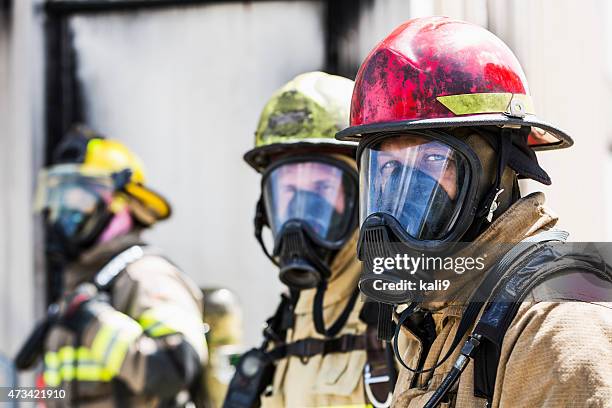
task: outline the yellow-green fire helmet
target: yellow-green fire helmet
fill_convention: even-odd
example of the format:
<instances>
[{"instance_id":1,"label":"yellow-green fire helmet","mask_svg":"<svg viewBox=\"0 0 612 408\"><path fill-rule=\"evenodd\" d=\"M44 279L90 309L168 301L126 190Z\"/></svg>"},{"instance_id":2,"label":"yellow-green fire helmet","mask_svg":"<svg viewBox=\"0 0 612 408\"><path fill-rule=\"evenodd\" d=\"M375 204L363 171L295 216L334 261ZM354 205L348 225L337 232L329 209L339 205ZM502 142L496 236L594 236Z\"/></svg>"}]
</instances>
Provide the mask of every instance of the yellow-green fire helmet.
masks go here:
<instances>
[{"instance_id":1,"label":"yellow-green fire helmet","mask_svg":"<svg viewBox=\"0 0 612 408\"><path fill-rule=\"evenodd\" d=\"M310 72L299 75L275 92L262 111L255 134L255 147L244 155L245 161L260 173L269 164L273 156L285 153L288 149L300 149L305 151L326 151L343 154L354 158L356 143L337 141L334 134L348 126L350 104L354 82L343 77L320 72Z\"/></svg>"}]
</instances>

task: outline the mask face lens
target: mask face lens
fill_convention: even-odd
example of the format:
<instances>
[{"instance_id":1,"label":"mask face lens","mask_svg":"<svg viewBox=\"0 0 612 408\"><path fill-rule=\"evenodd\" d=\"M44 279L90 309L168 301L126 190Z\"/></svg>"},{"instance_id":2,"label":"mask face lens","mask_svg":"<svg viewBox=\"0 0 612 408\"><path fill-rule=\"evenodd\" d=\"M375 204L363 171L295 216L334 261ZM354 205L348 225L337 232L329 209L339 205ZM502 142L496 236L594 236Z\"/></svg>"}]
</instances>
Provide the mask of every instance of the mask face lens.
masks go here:
<instances>
[{"instance_id":1,"label":"mask face lens","mask_svg":"<svg viewBox=\"0 0 612 408\"><path fill-rule=\"evenodd\" d=\"M278 233L284 224L289 220L299 220L304 222L320 239L333 242L342 239L347 233L351 223L356 200L357 188L355 180L342 168L325 162L309 161L298 161L285 163L274 168L265 176L264 185L264 201L271 228L274 236Z\"/></svg>"},{"instance_id":2,"label":"mask face lens","mask_svg":"<svg viewBox=\"0 0 612 408\"><path fill-rule=\"evenodd\" d=\"M43 171L39 177L39 182L36 203L36 210L44 213L47 225L53 225L66 237L87 236L96 224L94 219L98 214L101 208L109 204L113 196L113 185L110 177L88 175L79 170L79 166L58 166L47 171Z\"/></svg>"},{"instance_id":3,"label":"mask face lens","mask_svg":"<svg viewBox=\"0 0 612 408\"><path fill-rule=\"evenodd\" d=\"M361 223L372 213L386 213L392 215L412 238L422 240L434 240L444 238L452 228L463 203L465 191L469 185L469 163L463 154L443 142L414 135L398 135L383 139L365 148L361 156L361 170L360 217Z\"/></svg>"}]
</instances>

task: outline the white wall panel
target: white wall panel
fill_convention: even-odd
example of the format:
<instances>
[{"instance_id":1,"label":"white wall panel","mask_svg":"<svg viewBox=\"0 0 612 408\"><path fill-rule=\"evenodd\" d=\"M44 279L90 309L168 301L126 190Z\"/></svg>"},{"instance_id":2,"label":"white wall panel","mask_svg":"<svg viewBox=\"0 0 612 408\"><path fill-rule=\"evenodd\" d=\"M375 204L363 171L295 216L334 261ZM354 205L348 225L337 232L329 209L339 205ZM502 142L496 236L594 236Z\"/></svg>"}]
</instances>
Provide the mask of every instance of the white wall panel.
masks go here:
<instances>
[{"instance_id":1,"label":"white wall panel","mask_svg":"<svg viewBox=\"0 0 612 408\"><path fill-rule=\"evenodd\" d=\"M612 95L606 62L609 58L610 51L604 28L608 23L603 0L515 0L511 2L504 0L490 1L491 15L491 29L499 34L516 53L526 72L537 112L542 118L563 128L574 138L575 144L572 148L561 151L544 152L539 154L540 163L549 173L553 182L552 186L546 187L534 182L525 183L526 191L545 191L549 205L560 215L560 226L571 232L570 239L580 241L604 240L612 236L612 231L605 230L612 208L606 202L607 190L612 188L607 163L610 159L609 145L612 128L610 114Z\"/></svg>"},{"instance_id":2,"label":"white wall panel","mask_svg":"<svg viewBox=\"0 0 612 408\"><path fill-rule=\"evenodd\" d=\"M259 339L262 321L275 310L280 286L276 273L253 237L254 206L259 194L259 176L242 161L242 155L251 148L257 120L264 103L274 90L299 73L323 67L323 8L316 2L269 2L263 3L206 6L134 13L75 17L72 21L78 58L78 75L84 90L87 118L91 126L126 143L144 159L151 186L166 194L174 205L174 215L170 220L159 225L147 235L151 242L161 247L202 286L226 286L236 291L246 309L248 341Z\"/></svg>"}]
</instances>

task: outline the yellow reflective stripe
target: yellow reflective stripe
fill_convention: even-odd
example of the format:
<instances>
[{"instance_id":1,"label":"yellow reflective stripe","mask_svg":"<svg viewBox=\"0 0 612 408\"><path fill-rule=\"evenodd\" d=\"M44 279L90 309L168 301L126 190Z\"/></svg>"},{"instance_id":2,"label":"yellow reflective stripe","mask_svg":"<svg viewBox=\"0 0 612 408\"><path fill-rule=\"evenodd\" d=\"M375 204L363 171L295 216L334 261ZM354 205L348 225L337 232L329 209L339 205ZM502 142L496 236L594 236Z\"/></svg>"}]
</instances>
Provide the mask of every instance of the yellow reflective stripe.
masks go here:
<instances>
[{"instance_id":1,"label":"yellow reflective stripe","mask_svg":"<svg viewBox=\"0 0 612 408\"><path fill-rule=\"evenodd\" d=\"M74 379L75 371L74 362L73 364L67 365L62 365L62 366L59 371L62 381L71 381Z\"/></svg>"},{"instance_id":2,"label":"yellow reflective stripe","mask_svg":"<svg viewBox=\"0 0 612 408\"><path fill-rule=\"evenodd\" d=\"M443 96L435 98L454 114L459 115L490 113L497 113L508 112L510 103L513 98L521 101L525 108L525 113L533 113L533 103L530 96L523 94L501 93L476 93L472 94L466 94Z\"/></svg>"},{"instance_id":3,"label":"yellow reflective stripe","mask_svg":"<svg viewBox=\"0 0 612 408\"><path fill-rule=\"evenodd\" d=\"M172 334L177 333L177 330L163 324L159 324L157 325L151 329L149 331L150 336L155 337L160 337Z\"/></svg>"},{"instance_id":4,"label":"yellow reflective stripe","mask_svg":"<svg viewBox=\"0 0 612 408\"><path fill-rule=\"evenodd\" d=\"M78 364L76 372L76 379L80 381L95 381L106 382L110 381L111 377L101 366L97 364L89 365L82 365Z\"/></svg>"},{"instance_id":5,"label":"yellow reflective stripe","mask_svg":"<svg viewBox=\"0 0 612 408\"><path fill-rule=\"evenodd\" d=\"M146 331L150 329L150 328L158 323L150 309L149 309L142 314L138 320L138 321L142 328Z\"/></svg>"},{"instance_id":6,"label":"yellow reflective stripe","mask_svg":"<svg viewBox=\"0 0 612 408\"><path fill-rule=\"evenodd\" d=\"M116 376L120 369L126 354L129 347L130 342L125 340L119 340L112 348L104 363L104 369L112 376Z\"/></svg>"},{"instance_id":7,"label":"yellow reflective stripe","mask_svg":"<svg viewBox=\"0 0 612 408\"><path fill-rule=\"evenodd\" d=\"M317 406L317 408L372 408L374 407L370 404L349 404L345 405L333 405Z\"/></svg>"},{"instance_id":8,"label":"yellow reflective stripe","mask_svg":"<svg viewBox=\"0 0 612 408\"><path fill-rule=\"evenodd\" d=\"M56 387L60 385L61 381L61 376L59 370L61 362L57 353L52 351L45 352L44 361L44 367L43 378L46 385L52 387Z\"/></svg>"},{"instance_id":9,"label":"yellow reflective stripe","mask_svg":"<svg viewBox=\"0 0 612 408\"><path fill-rule=\"evenodd\" d=\"M127 316L119 312L115 312L102 322L102 325L96 334L92 343L91 352L93 359L101 364L103 377L109 379L118 374L130 344L135 339L142 333L142 329L137 323Z\"/></svg>"},{"instance_id":10,"label":"yellow reflective stripe","mask_svg":"<svg viewBox=\"0 0 612 408\"><path fill-rule=\"evenodd\" d=\"M60 365L60 360L56 352L51 351L47 351L49 352L46 352L44 358L44 362L45 366L51 368L58 369Z\"/></svg>"},{"instance_id":11,"label":"yellow reflective stripe","mask_svg":"<svg viewBox=\"0 0 612 408\"><path fill-rule=\"evenodd\" d=\"M169 304L164 304L154 308L148 309L139 317L138 321L143 329L152 337L159 337L176 333L185 333L189 332L193 322L188 318L180 307Z\"/></svg>"},{"instance_id":12,"label":"yellow reflective stripe","mask_svg":"<svg viewBox=\"0 0 612 408\"><path fill-rule=\"evenodd\" d=\"M43 379L46 386L52 387L56 387L60 385L61 383L61 377L59 373L59 372L51 370L45 370L43 374Z\"/></svg>"},{"instance_id":13,"label":"yellow reflective stripe","mask_svg":"<svg viewBox=\"0 0 612 408\"><path fill-rule=\"evenodd\" d=\"M60 360L62 365L64 364L73 363L75 359L75 353L76 355L74 348L70 346L64 346L59 349L58 354Z\"/></svg>"},{"instance_id":14,"label":"yellow reflective stripe","mask_svg":"<svg viewBox=\"0 0 612 408\"><path fill-rule=\"evenodd\" d=\"M103 361L106 352L109 345L113 338L115 331L110 326L103 325L96 334L92 343L91 349L93 357L97 361Z\"/></svg>"},{"instance_id":15,"label":"yellow reflective stripe","mask_svg":"<svg viewBox=\"0 0 612 408\"><path fill-rule=\"evenodd\" d=\"M98 362L94 360L92 350L82 346L75 351L73 347L69 346L64 346L56 352L47 352L45 355L45 368L43 376L46 385L54 387L59 385L63 381L71 381L75 379L78 381L90 381L107 382L111 380L113 375Z\"/></svg>"}]
</instances>

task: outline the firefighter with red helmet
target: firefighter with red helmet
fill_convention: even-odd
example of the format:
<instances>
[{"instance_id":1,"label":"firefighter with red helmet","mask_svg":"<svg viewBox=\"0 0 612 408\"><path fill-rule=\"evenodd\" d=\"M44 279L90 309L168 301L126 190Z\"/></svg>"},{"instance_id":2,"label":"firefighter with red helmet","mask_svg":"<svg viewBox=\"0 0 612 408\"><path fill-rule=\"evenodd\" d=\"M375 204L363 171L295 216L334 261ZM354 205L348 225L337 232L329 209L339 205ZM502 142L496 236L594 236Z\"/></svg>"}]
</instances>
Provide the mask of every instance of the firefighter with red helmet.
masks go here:
<instances>
[{"instance_id":1,"label":"firefighter with red helmet","mask_svg":"<svg viewBox=\"0 0 612 408\"><path fill-rule=\"evenodd\" d=\"M567 233L554 228L558 218L545 206L542 192L522 197L517 179L528 178L549 186L551 179L538 162L534 151L568 148L574 143L564 131L536 117L524 72L514 54L500 39L480 26L441 17L430 17L406 21L375 47L359 69L353 93L349 127L336 135L337 139L359 141L357 156L361 176L359 258L365 263L359 289L370 298L380 302L379 336L393 340L397 359L403 365L394 393L395 407L558 406L608 406L612 400L612 365L607 357L612 349L611 307L612 279L599 254L568 251ZM453 266L449 286L440 290L434 278L441 275L441 265L427 271L422 265L408 274L381 261L396 255L422 259L440 257L456 262L458 255L482 256L482 267L463 273ZM412 290L411 283L426 283L423 290Z\"/></svg>"}]
</instances>

